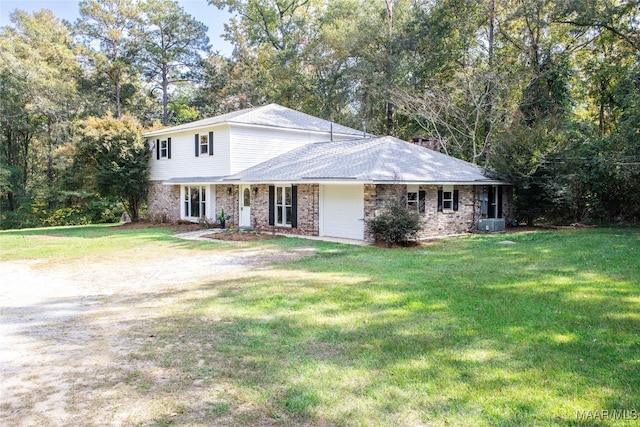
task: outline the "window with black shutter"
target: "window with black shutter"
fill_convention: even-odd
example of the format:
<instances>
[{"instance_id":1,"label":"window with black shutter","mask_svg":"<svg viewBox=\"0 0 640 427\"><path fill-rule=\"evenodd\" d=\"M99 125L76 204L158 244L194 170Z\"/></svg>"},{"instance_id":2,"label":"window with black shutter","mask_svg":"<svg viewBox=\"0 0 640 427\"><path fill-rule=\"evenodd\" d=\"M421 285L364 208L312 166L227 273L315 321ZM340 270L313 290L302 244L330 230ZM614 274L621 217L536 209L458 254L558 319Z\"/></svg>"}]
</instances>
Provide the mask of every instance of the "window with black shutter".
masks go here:
<instances>
[{"instance_id":1,"label":"window with black shutter","mask_svg":"<svg viewBox=\"0 0 640 427\"><path fill-rule=\"evenodd\" d=\"M269 225L282 226L289 226L293 228L297 228L297 186L269 186Z\"/></svg>"},{"instance_id":2,"label":"window with black shutter","mask_svg":"<svg viewBox=\"0 0 640 427\"><path fill-rule=\"evenodd\" d=\"M157 159L169 159L171 158L170 151L170 144L171 138L166 139L168 140L159 140L159 138L156 142L156 146L157 148L156 155Z\"/></svg>"},{"instance_id":3,"label":"window with black shutter","mask_svg":"<svg viewBox=\"0 0 640 427\"><path fill-rule=\"evenodd\" d=\"M414 211L416 211L421 214L426 212L426 192L423 190L419 190L419 186L407 186L407 209Z\"/></svg>"},{"instance_id":4,"label":"window with black shutter","mask_svg":"<svg viewBox=\"0 0 640 427\"><path fill-rule=\"evenodd\" d=\"M454 190L454 186L450 185L444 185L441 190L438 190L437 207L438 212L453 211L457 211L459 206L459 190Z\"/></svg>"}]
</instances>

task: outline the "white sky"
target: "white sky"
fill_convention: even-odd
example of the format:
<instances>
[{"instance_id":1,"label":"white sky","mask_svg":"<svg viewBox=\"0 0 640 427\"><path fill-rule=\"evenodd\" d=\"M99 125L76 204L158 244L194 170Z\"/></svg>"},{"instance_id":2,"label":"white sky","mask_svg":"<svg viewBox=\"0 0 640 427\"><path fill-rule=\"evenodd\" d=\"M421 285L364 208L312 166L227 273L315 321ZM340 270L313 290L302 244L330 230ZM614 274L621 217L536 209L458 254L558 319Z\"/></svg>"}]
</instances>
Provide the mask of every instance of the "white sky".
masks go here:
<instances>
[{"instance_id":1,"label":"white sky","mask_svg":"<svg viewBox=\"0 0 640 427\"><path fill-rule=\"evenodd\" d=\"M208 34L213 51L217 51L226 56L230 56L232 52L232 47L230 43L222 39L221 36L224 30L223 24L227 22L231 15L226 11L221 11L214 6L209 5L206 0L178 0L178 3L184 8L187 13L191 15L197 20L207 25L209 29ZM10 24L10 15L15 9L19 9L29 12L45 9L51 10L58 18L73 22L79 17L79 0L0 0L0 26L5 26Z\"/></svg>"}]
</instances>

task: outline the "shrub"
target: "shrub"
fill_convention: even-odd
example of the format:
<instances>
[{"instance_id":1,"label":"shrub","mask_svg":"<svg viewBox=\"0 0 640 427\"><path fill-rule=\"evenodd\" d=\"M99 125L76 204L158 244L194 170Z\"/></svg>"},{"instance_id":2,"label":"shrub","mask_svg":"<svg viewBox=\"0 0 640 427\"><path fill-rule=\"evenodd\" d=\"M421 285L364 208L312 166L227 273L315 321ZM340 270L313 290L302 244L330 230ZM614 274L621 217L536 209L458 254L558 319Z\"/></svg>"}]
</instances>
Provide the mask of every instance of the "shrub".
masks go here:
<instances>
[{"instance_id":1,"label":"shrub","mask_svg":"<svg viewBox=\"0 0 640 427\"><path fill-rule=\"evenodd\" d=\"M367 225L370 233L372 234L375 240L385 242L390 245L407 242L415 238L421 227L419 214L414 211L408 210L401 199L389 205L380 215L369 221Z\"/></svg>"}]
</instances>

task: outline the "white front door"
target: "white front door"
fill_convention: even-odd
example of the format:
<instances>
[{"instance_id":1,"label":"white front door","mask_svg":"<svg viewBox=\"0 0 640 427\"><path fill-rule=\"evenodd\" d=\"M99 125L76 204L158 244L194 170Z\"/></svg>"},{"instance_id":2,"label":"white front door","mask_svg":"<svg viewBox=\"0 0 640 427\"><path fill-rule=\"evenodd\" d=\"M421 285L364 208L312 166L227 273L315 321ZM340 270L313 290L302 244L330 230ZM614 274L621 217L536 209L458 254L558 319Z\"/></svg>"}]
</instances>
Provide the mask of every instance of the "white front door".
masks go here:
<instances>
[{"instance_id":1,"label":"white front door","mask_svg":"<svg viewBox=\"0 0 640 427\"><path fill-rule=\"evenodd\" d=\"M239 227L251 227L251 193L250 186L240 185L240 212Z\"/></svg>"}]
</instances>

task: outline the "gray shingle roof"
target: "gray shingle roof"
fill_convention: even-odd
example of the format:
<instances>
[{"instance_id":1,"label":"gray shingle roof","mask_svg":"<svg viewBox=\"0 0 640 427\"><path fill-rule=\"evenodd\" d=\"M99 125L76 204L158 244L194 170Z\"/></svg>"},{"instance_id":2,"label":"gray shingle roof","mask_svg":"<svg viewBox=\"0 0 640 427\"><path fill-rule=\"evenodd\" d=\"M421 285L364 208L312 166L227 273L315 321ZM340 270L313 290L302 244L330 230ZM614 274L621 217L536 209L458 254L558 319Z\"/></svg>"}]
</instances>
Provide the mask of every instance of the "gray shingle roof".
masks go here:
<instances>
[{"instance_id":1,"label":"gray shingle roof","mask_svg":"<svg viewBox=\"0 0 640 427\"><path fill-rule=\"evenodd\" d=\"M300 182L349 181L389 183L425 183L454 184L470 183L503 184L503 182L492 179L485 175L484 169L470 163L391 137L382 137L344 141L313 143L291 151L241 172L223 179L225 181L250 182Z\"/></svg>"},{"instance_id":2,"label":"gray shingle roof","mask_svg":"<svg viewBox=\"0 0 640 427\"><path fill-rule=\"evenodd\" d=\"M264 106L251 108L225 114L181 125L146 133L144 136L148 137L212 126L221 123L234 123L311 131L329 132L333 126L333 133L340 134L358 136L362 136L363 132L358 130L322 119L275 104L269 104Z\"/></svg>"}]
</instances>

